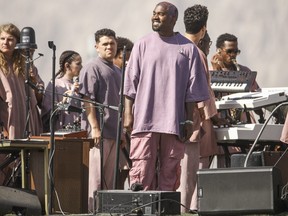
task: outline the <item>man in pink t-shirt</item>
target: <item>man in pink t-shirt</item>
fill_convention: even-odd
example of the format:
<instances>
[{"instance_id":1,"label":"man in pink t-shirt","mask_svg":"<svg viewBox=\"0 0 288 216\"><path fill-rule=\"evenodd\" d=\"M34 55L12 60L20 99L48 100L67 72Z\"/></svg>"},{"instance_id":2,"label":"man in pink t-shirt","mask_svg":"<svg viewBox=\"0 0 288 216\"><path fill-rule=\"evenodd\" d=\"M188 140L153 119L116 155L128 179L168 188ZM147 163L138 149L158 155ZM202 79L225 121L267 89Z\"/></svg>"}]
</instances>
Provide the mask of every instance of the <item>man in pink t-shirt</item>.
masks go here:
<instances>
[{"instance_id":1,"label":"man in pink t-shirt","mask_svg":"<svg viewBox=\"0 0 288 216\"><path fill-rule=\"evenodd\" d=\"M152 189L171 191L176 190L179 185L180 171L180 162L184 154L184 141L189 139L193 131L193 108L196 102L207 100L209 96L205 74L203 65L196 46L179 33L173 31L178 15L178 10L173 4L166 2L160 2L156 6L153 12L152 21L152 29L155 31L147 35L135 43L126 69L126 75L124 85L125 104L124 115L124 126L127 131L131 133L131 138L130 157L132 161L132 167L130 171L130 184L137 183L143 184L144 190L154 190Z\"/></svg>"}]
</instances>

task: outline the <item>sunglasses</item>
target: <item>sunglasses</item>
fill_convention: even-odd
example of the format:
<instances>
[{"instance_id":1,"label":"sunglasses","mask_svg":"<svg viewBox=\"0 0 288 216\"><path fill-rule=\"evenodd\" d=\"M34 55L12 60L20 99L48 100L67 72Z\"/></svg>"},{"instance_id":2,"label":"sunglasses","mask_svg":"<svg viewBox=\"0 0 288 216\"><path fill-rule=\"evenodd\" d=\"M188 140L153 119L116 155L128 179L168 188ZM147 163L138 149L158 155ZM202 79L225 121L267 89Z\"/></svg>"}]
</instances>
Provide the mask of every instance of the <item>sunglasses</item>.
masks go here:
<instances>
[{"instance_id":1,"label":"sunglasses","mask_svg":"<svg viewBox=\"0 0 288 216\"><path fill-rule=\"evenodd\" d=\"M227 50L222 50L224 51L228 54L232 54L233 53L237 55L239 55L241 52L241 50L237 49L225 49Z\"/></svg>"}]
</instances>

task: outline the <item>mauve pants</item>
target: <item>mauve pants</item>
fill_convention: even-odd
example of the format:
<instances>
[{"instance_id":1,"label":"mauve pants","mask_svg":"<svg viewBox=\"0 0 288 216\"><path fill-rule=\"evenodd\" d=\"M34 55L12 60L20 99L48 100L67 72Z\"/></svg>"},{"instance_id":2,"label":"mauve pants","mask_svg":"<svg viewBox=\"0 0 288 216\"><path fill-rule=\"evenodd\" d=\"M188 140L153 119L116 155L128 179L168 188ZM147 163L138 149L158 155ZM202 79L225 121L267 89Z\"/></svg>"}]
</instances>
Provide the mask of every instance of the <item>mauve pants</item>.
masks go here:
<instances>
[{"instance_id":1,"label":"mauve pants","mask_svg":"<svg viewBox=\"0 0 288 216\"><path fill-rule=\"evenodd\" d=\"M175 191L178 187L180 182L180 175L181 171L180 162L183 157L184 153L184 143L181 142L176 135L171 134L157 133L150 133L139 133L131 136L130 157L132 161L132 167L130 171L130 184L138 182L143 184L145 190Z\"/></svg>"}]
</instances>

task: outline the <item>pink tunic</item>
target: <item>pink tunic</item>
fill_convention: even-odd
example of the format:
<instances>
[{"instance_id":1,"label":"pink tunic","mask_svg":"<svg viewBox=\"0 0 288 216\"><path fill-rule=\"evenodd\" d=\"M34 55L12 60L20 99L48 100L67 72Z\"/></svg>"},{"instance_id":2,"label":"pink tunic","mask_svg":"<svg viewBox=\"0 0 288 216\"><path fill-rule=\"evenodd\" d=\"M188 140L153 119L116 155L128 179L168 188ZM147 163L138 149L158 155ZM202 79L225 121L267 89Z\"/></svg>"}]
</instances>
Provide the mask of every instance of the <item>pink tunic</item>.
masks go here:
<instances>
[{"instance_id":1,"label":"pink tunic","mask_svg":"<svg viewBox=\"0 0 288 216\"><path fill-rule=\"evenodd\" d=\"M190 139L190 142L185 143L185 152L184 157L181 161L182 172L181 173L180 185L178 189L181 193L181 203L187 207L193 210L198 210L197 201L197 170L201 168L208 168L209 162L209 156L216 154L218 152L218 148L216 140L216 136L210 118L216 114L217 114L217 111L215 103L215 96L213 91L210 85L210 75L207 63L207 59L204 53L199 49L198 49L202 62L205 67L205 71L209 94L210 98L204 101L197 104L199 109L203 109L205 115L203 120L201 117L199 110L196 108L193 114L193 120L194 122L193 127L194 131ZM184 207L181 207L181 212L189 212L189 210Z\"/></svg>"},{"instance_id":2,"label":"pink tunic","mask_svg":"<svg viewBox=\"0 0 288 216\"><path fill-rule=\"evenodd\" d=\"M121 74L121 70L112 63L103 59L99 57L94 59L82 68L80 75L80 87L79 92L84 95L88 96L91 100L103 105L106 106L118 107L119 105L120 98ZM109 139L116 139L117 134L117 130L118 112L112 109L108 108L104 108L104 115L103 120L104 122L103 137ZM89 132L91 131L90 125L85 114L84 115L81 123L81 127ZM100 121L100 114L99 110L95 106L96 112L96 117L99 124Z\"/></svg>"},{"instance_id":3,"label":"pink tunic","mask_svg":"<svg viewBox=\"0 0 288 216\"><path fill-rule=\"evenodd\" d=\"M52 84L50 81L45 91L45 92L42 103L42 113L41 113L45 131L47 132L50 131L49 122L50 115L51 109L52 103L51 105L52 95ZM72 127L75 120L76 121L77 121L80 115L79 113L75 112L59 111L57 115L55 117L56 121L55 126L55 130L58 130L70 124ZM63 100L64 93L72 88L73 84L73 82L63 77L60 78L55 80L55 105ZM77 99L72 99L70 104L76 107L80 107L81 105L80 101L75 100Z\"/></svg>"},{"instance_id":4,"label":"pink tunic","mask_svg":"<svg viewBox=\"0 0 288 216\"><path fill-rule=\"evenodd\" d=\"M208 68L208 64L206 55L200 50L199 52L200 52L205 69L208 87L208 89L210 97L209 99L203 102L203 106L205 115L205 119L201 123L202 134L200 141L200 157L208 157L214 155L218 152L218 148L217 144L216 135L214 130L213 125L210 119L212 117L218 113L217 110L215 102L215 96L210 84L211 82L211 78L210 73ZM204 167L207 168L209 167Z\"/></svg>"},{"instance_id":5,"label":"pink tunic","mask_svg":"<svg viewBox=\"0 0 288 216\"><path fill-rule=\"evenodd\" d=\"M0 86L0 119L3 123L9 134L9 139L15 139L24 138L25 127L26 123L26 100L25 81L23 77L17 77L14 73L10 73L6 77L0 70L0 79L1 77ZM39 112L37 105L37 101L33 90L29 86L30 102L29 129L31 133L30 135L39 135L42 131L42 124Z\"/></svg>"},{"instance_id":6,"label":"pink tunic","mask_svg":"<svg viewBox=\"0 0 288 216\"><path fill-rule=\"evenodd\" d=\"M103 122L104 120L103 137L103 163L101 168L101 149L98 147L93 147L89 153L89 170L88 207L89 211L93 211L93 194L96 190L105 189L113 189L113 185L116 155L116 141L118 116L118 112L109 108L104 108L104 115ZM84 95L89 96L90 99L104 105L118 107L120 98L121 74L120 69L114 66L113 63L99 57L94 59L82 68L80 75L80 87L79 92ZM91 128L85 113L84 113L81 125L82 128L90 132ZM119 162L123 168L124 160L122 151L119 152ZM100 122L100 116L99 109L95 108L98 113L96 117L99 124ZM101 170L103 168L102 185L101 189Z\"/></svg>"},{"instance_id":7,"label":"pink tunic","mask_svg":"<svg viewBox=\"0 0 288 216\"><path fill-rule=\"evenodd\" d=\"M24 78L20 76L18 77L12 72L5 76L0 69L0 121L3 125L9 134L9 139L17 139L26 138L25 131L26 133L26 121L27 117L26 110L26 99L25 82ZM28 132L30 132L30 135L39 135L42 131L42 124L39 112L37 105L37 101L33 90L29 87L30 100L29 117L29 123ZM3 171L0 172L0 185L2 185L5 178L4 172L10 168L6 167ZM0 154L0 165L6 156L5 154Z\"/></svg>"}]
</instances>

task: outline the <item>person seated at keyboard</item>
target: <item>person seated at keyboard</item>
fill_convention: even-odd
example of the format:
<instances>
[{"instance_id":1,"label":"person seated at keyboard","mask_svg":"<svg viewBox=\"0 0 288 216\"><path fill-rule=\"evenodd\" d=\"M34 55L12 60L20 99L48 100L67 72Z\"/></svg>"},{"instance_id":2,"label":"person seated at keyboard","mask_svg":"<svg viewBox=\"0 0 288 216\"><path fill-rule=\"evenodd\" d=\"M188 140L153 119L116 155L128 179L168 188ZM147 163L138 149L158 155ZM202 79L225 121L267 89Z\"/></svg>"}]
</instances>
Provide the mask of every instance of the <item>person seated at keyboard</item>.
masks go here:
<instances>
[{"instance_id":1,"label":"person seated at keyboard","mask_svg":"<svg viewBox=\"0 0 288 216\"><path fill-rule=\"evenodd\" d=\"M220 35L217 39L216 44L216 53L212 56L211 60L212 70L229 71L239 71L252 72L247 66L245 66L238 64L236 59L238 55L239 55L241 51L238 47L238 38L234 35L227 33L225 33ZM230 110L231 118L232 123L235 124L241 122L256 122L252 115L245 115L248 113L243 113L242 110ZM259 116L259 123L263 123L265 120L263 116L263 112L261 108L253 111ZM254 80L250 90L251 92L258 91L260 88L256 80ZM223 96L223 94L215 93L215 96L219 99Z\"/></svg>"},{"instance_id":2,"label":"person seated at keyboard","mask_svg":"<svg viewBox=\"0 0 288 216\"><path fill-rule=\"evenodd\" d=\"M241 65L237 63L237 57L241 52L238 46L238 39L234 34L224 33L219 36L216 41L216 53L212 56L211 60L211 64L212 68L209 70L218 71L238 71L251 72L250 68L246 66ZM230 119L230 123L235 125L241 123L257 123L252 112L246 112L242 109L229 109L224 111L220 113L221 116ZM228 165L224 158L224 154L221 148L219 150L219 154L217 157L218 161L217 162L217 167L221 167L225 166L224 163L226 163L226 167ZM253 111L259 116L259 123L263 123L265 121L264 116L262 109L258 109ZM260 90L260 88L256 80L254 80L251 86L250 91L252 92ZM230 146L229 149L230 154L242 151L237 147ZM215 97L219 99L223 96L227 95L229 93L219 92L215 92Z\"/></svg>"},{"instance_id":3,"label":"person seated at keyboard","mask_svg":"<svg viewBox=\"0 0 288 216\"><path fill-rule=\"evenodd\" d=\"M238 38L234 35L227 33L225 33L220 35L217 39L216 44L216 53L212 56L211 61L212 69L214 70L231 71L247 71L251 72L251 70L246 66L245 66L238 64L236 59L237 57L241 52L239 48L238 47ZM259 87L256 81L255 82L251 90L257 90Z\"/></svg>"}]
</instances>

